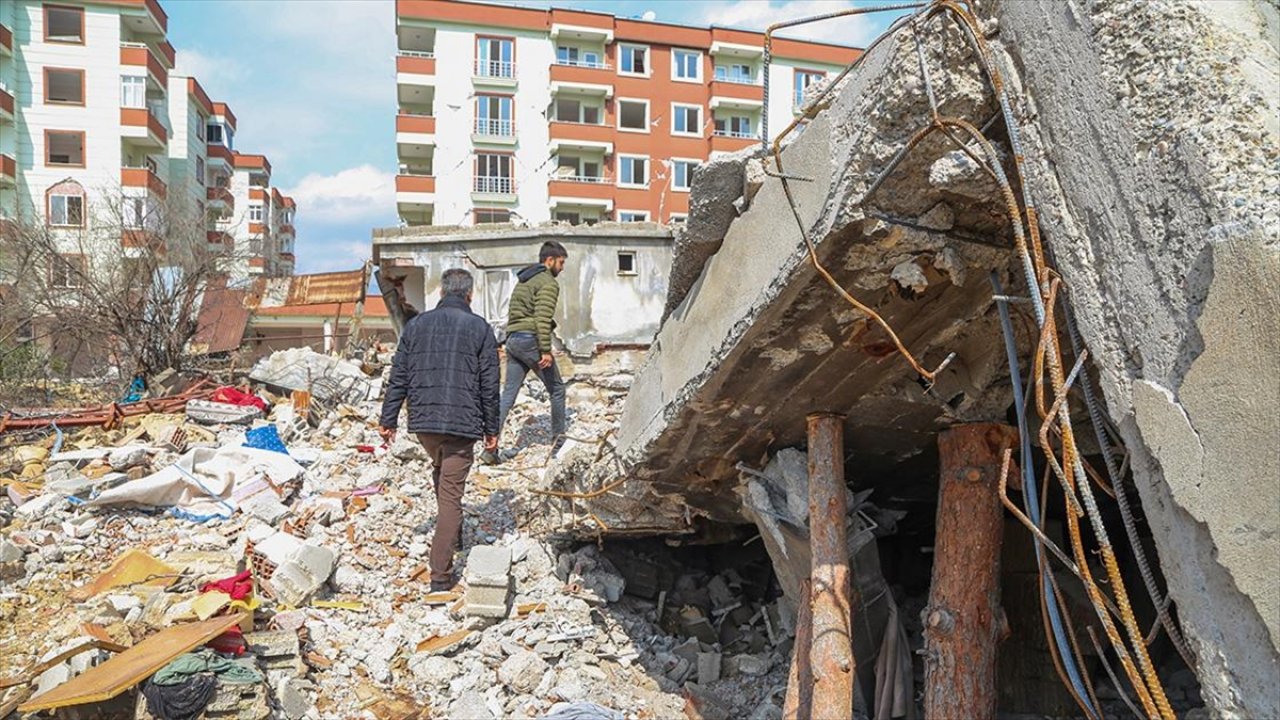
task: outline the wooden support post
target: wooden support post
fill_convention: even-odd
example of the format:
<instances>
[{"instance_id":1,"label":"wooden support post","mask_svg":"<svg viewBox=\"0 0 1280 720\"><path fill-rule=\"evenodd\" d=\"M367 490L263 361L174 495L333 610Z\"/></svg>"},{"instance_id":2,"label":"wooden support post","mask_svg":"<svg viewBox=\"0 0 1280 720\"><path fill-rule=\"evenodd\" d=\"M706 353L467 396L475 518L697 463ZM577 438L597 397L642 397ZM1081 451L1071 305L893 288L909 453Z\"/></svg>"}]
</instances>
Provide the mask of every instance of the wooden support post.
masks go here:
<instances>
[{"instance_id":1,"label":"wooden support post","mask_svg":"<svg viewBox=\"0 0 1280 720\"><path fill-rule=\"evenodd\" d=\"M813 677L812 710L815 717L846 717L852 714L855 667L852 645L852 625L850 560L846 539L846 490L844 478L843 417L828 412L808 416L809 529L810 533L812 593L812 635L810 660Z\"/></svg>"},{"instance_id":2,"label":"wooden support post","mask_svg":"<svg viewBox=\"0 0 1280 720\"><path fill-rule=\"evenodd\" d=\"M947 720L953 718L994 719L997 707L996 664L998 643L1009 632L1000 603L1000 562L1003 522L999 490L999 475L1003 449L1017 445L1017 432L1005 424L983 423L956 426L939 434L940 471L933 572L928 606L923 613L925 645L925 718Z\"/></svg>"},{"instance_id":3,"label":"wooden support post","mask_svg":"<svg viewBox=\"0 0 1280 720\"><path fill-rule=\"evenodd\" d=\"M812 582L810 578L804 578L800 584L800 602L797 611L796 633L792 654L792 659L783 711L784 720L804 720L812 717L813 674L810 655L812 642Z\"/></svg>"}]
</instances>

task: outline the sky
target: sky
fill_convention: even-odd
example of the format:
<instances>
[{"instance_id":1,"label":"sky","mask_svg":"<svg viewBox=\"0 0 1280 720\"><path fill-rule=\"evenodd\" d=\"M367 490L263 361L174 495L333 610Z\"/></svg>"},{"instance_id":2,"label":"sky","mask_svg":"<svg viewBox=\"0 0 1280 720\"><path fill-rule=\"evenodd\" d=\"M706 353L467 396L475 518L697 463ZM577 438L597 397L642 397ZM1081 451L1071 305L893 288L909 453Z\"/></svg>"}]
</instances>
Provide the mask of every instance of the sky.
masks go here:
<instances>
[{"instance_id":1,"label":"sky","mask_svg":"<svg viewBox=\"0 0 1280 720\"><path fill-rule=\"evenodd\" d=\"M370 255L370 228L396 226L394 179L397 166L394 137L396 102L394 60L396 46L394 0L161 0L169 18L169 40L177 50L177 72L194 75L214 101L227 102L237 117L236 150L267 155L272 165L272 183L297 201L296 236L297 273L357 269ZM529 0L518 4L529 7L566 7L591 10L668 22L706 26L712 24L759 30L774 22L884 3L871 0ZM885 12L827 21L780 34L862 47L877 36L901 12Z\"/></svg>"}]
</instances>

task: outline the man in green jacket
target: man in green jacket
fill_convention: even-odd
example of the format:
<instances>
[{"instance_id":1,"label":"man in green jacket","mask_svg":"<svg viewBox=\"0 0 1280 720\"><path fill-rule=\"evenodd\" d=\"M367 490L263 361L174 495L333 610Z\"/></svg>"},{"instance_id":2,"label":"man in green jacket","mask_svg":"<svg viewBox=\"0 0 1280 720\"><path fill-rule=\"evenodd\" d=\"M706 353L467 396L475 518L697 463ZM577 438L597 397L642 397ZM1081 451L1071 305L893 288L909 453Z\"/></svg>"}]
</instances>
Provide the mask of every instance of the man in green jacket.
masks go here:
<instances>
[{"instance_id":1,"label":"man in green jacket","mask_svg":"<svg viewBox=\"0 0 1280 720\"><path fill-rule=\"evenodd\" d=\"M524 268L517 274L518 282L510 299L506 343L506 377L500 404L499 425L500 432L529 371L536 373L543 382L550 396L553 452L563 445L566 422L565 388L552 355L552 332L555 326L554 315L558 303L559 285L555 278L563 271L568 252L560 242L548 241L540 248L539 263ZM491 464L499 461L498 453L486 451L481 459Z\"/></svg>"}]
</instances>

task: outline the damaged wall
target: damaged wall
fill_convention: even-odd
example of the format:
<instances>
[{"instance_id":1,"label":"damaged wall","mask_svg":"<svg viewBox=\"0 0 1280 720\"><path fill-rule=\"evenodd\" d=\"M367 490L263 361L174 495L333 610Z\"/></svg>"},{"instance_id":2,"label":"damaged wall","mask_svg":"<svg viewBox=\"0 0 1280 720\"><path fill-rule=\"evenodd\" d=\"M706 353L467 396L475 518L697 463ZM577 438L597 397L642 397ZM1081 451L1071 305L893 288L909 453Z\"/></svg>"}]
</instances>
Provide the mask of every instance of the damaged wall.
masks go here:
<instances>
[{"instance_id":1,"label":"damaged wall","mask_svg":"<svg viewBox=\"0 0 1280 720\"><path fill-rule=\"evenodd\" d=\"M1280 717L1280 590L1273 571L1280 564L1280 309L1280 164L1280 86L1275 9L1263 3L1009 2L987 3L998 20L1007 76L1025 91L1024 127L1030 186L1041 207L1041 225L1070 291L1073 310L1102 382L1107 408L1128 448L1140 496L1180 618L1198 657L1203 693L1210 707L1227 716Z\"/></svg>"}]
</instances>

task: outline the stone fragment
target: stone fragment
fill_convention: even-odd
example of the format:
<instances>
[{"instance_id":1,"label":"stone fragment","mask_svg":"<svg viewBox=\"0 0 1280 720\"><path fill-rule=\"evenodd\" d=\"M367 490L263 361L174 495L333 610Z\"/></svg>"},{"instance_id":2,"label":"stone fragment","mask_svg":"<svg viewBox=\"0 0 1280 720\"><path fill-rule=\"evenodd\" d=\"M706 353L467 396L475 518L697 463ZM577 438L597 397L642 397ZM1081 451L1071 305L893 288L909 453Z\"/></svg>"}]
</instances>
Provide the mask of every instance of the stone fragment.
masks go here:
<instances>
[{"instance_id":1,"label":"stone fragment","mask_svg":"<svg viewBox=\"0 0 1280 720\"><path fill-rule=\"evenodd\" d=\"M722 657L720 653L710 652L700 652L697 656L697 675L699 684L705 684L714 682L720 679L721 671L721 661Z\"/></svg>"},{"instance_id":2,"label":"stone fragment","mask_svg":"<svg viewBox=\"0 0 1280 720\"><path fill-rule=\"evenodd\" d=\"M187 402L185 413L188 418L197 422L208 424L236 424L247 425L262 417L262 410L254 406L243 406L206 400L192 399Z\"/></svg>"},{"instance_id":3,"label":"stone fragment","mask_svg":"<svg viewBox=\"0 0 1280 720\"><path fill-rule=\"evenodd\" d=\"M294 678L290 678L281 682L276 689L277 698L284 713L289 720L300 720L307 715L312 706L310 697L307 691L310 687L310 683Z\"/></svg>"},{"instance_id":4,"label":"stone fragment","mask_svg":"<svg viewBox=\"0 0 1280 720\"><path fill-rule=\"evenodd\" d=\"M500 681L517 692L531 692L541 681L544 673L549 669L549 665L535 653L525 650L521 650L504 661L499 668L498 675Z\"/></svg>"},{"instance_id":5,"label":"stone fragment","mask_svg":"<svg viewBox=\"0 0 1280 720\"><path fill-rule=\"evenodd\" d=\"M511 548L483 545L473 548L468 556L466 574L465 612L468 616L479 617L504 618L509 613L508 596L511 583L510 573L511 559Z\"/></svg>"},{"instance_id":6,"label":"stone fragment","mask_svg":"<svg viewBox=\"0 0 1280 720\"><path fill-rule=\"evenodd\" d=\"M449 707L448 717L453 718L471 720L495 720L496 716L489 708L482 693L474 691L464 692Z\"/></svg>"},{"instance_id":7,"label":"stone fragment","mask_svg":"<svg viewBox=\"0 0 1280 720\"><path fill-rule=\"evenodd\" d=\"M449 657L420 653L412 656L409 662L409 668L415 679L428 688L440 688L449 683L459 672L458 662Z\"/></svg>"},{"instance_id":8,"label":"stone fragment","mask_svg":"<svg viewBox=\"0 0 1280 720\"><path fill-rule=\"evenodd\" d=\"M24 551L16 545L6 539L0 541L0 563L9 563L21 561L25 556Z\"/></svg>"},{"instance_id":9,"label":"stone fragment","mask_svg":"<svg viewBox=\"0 0 1280 720\"><path fill-rule=\"evenodd\" d=\"M126 446L113 450L108 456L108 463L112 469L118 472L123 472L133 467L146 463L148 459L148 453L147 448L138 446Z\"/></svg>"},{"instance_id":10,"label":"stone fragment","mask_svg":"<svg viewBox=\"0 0 1280 720\"><path fill-rule=\"evenodd\" d=\"M919 265L914 260L901 262L893 268L890 277L900 286L917 294L923 293L928 288L928 281Z\"/></svg>"}]
</instances>

